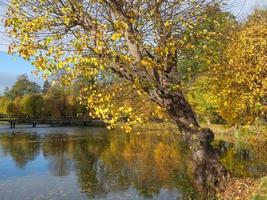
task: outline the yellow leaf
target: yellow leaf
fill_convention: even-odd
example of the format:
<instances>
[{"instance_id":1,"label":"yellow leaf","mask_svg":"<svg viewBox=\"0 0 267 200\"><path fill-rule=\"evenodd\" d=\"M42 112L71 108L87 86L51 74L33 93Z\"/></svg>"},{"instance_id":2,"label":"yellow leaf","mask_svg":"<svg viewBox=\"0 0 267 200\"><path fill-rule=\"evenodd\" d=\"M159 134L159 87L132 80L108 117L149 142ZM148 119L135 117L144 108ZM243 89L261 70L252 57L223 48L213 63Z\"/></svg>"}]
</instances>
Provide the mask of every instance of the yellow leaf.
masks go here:
<instances>
[{"instance_id":1,"label":"yellow leaf","mask_svg":"<svg viewBox=\"0 0 267 200\"><path fill-rule=\"evenodd\" d=\"M121 38L122 34L120 33L114 33L111 37L112 40L115 41L119 40Z\"/></svg>"}]
</instances>

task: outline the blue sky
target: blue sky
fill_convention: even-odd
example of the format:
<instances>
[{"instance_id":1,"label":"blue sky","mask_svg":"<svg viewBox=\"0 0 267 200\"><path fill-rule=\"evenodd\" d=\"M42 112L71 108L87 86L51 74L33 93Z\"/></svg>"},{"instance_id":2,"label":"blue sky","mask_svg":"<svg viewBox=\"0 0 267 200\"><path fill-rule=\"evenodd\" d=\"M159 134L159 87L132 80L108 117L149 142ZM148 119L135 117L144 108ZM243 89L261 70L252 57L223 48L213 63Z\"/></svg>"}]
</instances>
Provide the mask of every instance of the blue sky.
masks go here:
<instances>
[{"instance_id":1,"label":"blue sky","mask_svg":"<svg viewBox=\"0 0 267 200\"><path fill-rule=\"evenodd\" d=\"M38 84L42 84L43 81L35 76L34 76L30 73L35 69L34 66L32 66L30 62L26 61L19 57L10 55L4 52L0 52L0 93L2 93L5 87L10 87L15 81L17 76L21 75L22 74L27 74L31 80L40 83Z\"/></svg>"},{"instance_id":2,"label":"blue sky","mask_svg":"<svg viewBox=\"0 0 267 200\"><path fill-rule=\"evenodd\" d=\"M252 13L255 8L263 8L261 7L267 8L267 0L228 0L229 8L229 10L239 18L245 18L248 14Z\"/></svg>"},{"instance_id":3,"label":"blue sky","mask_svg":"<svg viewBox=\"0 0 267 200\"><path fill-rule=\"evenodd\" d=\"M30 73L34 70L34 66L32 66L30 62L24 60L16 56L12 56L7 54L7 48L9 41L9 39L0 34L0 94L2 93L5 87L9 87L16 81L16 77L19 75L23 74L27 74L31 80L38 82L39 84L43 84L43 80L39 79ZM230 11L236 15L239 19L243 19L254 10L255 7L263 7L263 6L267 7L267 0L229 0L229 5L228 7ZM4 30L2 22L0 22L0 32L3 32ZM3 8L0 8L0 10L3 14Z\"/></svg>"}]
</instances>

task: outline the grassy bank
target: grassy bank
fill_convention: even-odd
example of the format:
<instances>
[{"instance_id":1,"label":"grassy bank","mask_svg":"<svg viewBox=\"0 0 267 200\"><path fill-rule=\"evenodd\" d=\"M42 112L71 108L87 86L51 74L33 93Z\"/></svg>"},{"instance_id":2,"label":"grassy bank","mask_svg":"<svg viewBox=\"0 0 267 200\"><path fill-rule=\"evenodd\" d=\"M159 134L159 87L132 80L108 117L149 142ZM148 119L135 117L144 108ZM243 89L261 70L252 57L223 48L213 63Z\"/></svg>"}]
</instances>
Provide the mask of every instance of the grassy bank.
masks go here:
<instances>
[{"instance_id":1,"label":"grassy bank","mask_svg":"<svg viewBox=\"0 0 267 200\"><path fill-rule=\"evenodd\" d=\"M217 139L222 139L235 142L236 141L241 141L253 143L262 142L267 141L267 126L265 125L256 125L241 127L238 128L234 127L228 127L224 125L220 125L216 124L207 125L203 124L202 126L204 127L208 127L213 130Z\"/></svg>"},{"instance_id":2,"label":"grassy bank","mask_svg":"<svg viewBox=\"0 0 267 200\"><path fill-rule=\"evenodd\" d=\"M267 176L259 179L247 178L232 178L223 194L219 194L219 199L224 200L267 200ZM244 142L256 147L260 144L262 145L266 145L267 139L267 126L251 126L236 128L229 128L223 125L212 124L212 125L207 126L214 131L216 140L224 140L235 143Z\"/></svg>"}]
</instances>

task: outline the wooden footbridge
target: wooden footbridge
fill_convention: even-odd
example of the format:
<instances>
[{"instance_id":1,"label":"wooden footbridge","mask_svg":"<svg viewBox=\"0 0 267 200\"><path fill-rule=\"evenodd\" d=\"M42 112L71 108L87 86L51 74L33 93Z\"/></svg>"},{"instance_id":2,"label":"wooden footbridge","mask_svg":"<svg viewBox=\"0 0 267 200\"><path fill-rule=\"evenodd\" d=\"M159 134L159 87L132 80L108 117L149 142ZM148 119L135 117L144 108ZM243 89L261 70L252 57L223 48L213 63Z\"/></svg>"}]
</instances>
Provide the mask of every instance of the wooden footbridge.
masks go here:
<instances>
[{"instance_id":1,"label":"wooden footbridge","mask_svg":"<svg viewBox=\"0 0 267 200\"><path fill-rule=\"evenodd\" d=\"M10 128L16 128L16 124L31 124L33 128L36 128L38 124L50 124L51 127L60 126L74 126L72 125L78 126L82 126L101 127L105 127L105 123L101 120L93 120L92 118L85 116L67 116L60 118L31 118L27 116L16 116L6 115L0 114L0 122L9 122L10 126Z\"/></svg>"}]
</instances>

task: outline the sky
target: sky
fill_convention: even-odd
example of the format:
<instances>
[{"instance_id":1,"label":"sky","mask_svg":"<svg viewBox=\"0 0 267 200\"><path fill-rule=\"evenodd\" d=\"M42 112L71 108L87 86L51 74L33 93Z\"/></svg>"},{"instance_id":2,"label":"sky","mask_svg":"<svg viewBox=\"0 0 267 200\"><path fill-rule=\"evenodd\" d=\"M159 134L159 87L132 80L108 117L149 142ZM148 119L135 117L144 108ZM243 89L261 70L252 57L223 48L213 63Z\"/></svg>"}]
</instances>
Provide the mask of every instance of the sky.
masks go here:
<instances>
[{"instance_id":1,"label":"sky","mask_svg":"<svg viewBox=\"0 0 267 200\"><path fill-rule=\"evenodd\" d=\"M43 80L39 79L30 73L35 69L29 61L25 61L21 58L6 54L9 42L9 39L2 34L0 34L0 94L3 93L5 87L11 87L16 80L16 76L23 74L27 74L30 79L42 85ZM267 8L267 0L229 0L227 8L235 15L241 20L251 13L252 13L255 7L263 7L263 6ZM4 33L3 23L1 19L0 24L0 33ZM0 6L0 12L4 14L4 8Z\"/></svg>"},{"instance_id":2,"label":"sky","mask_svg":"<svg viewBox=\"0 0 267 200\"><path fill-rule=\"evenodd\" d=\"M261 7L267 8L267 0L228 0L229 10L240 19L244 18L248 15L252 13L255 8L263 8Z\"/></svg>"},{"instance_id":3,"label":"sky","mask_svg":"<svg viewBox=\"0 0 267 200\"><path fill-rule=\"evenodd\" d=\"M30 79L31 80L36 82L40 84L40 86L43 82L43 80L39 79L35 76L30 73L35 69L34 66L32 66L30 62L26 61L19 57L10 55L4 52L0 52L0 94L4 92L5 87L9 87L13 85L17 77L18 76L22 74L27 74Z\"/></svg>"}]
</instances>

